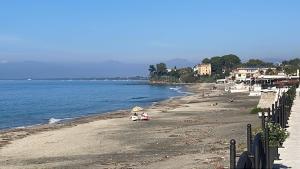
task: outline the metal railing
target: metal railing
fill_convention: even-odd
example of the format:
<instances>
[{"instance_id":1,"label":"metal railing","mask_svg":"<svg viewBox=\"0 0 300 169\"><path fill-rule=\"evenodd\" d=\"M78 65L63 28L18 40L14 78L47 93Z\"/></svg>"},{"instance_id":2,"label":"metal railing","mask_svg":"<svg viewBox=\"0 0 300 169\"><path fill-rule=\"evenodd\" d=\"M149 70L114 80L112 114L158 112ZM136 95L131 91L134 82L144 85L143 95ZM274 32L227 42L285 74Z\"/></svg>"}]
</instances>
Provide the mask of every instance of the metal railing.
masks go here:
<instances>
[{"instance_id":1,"label":"metal railing","mask_svg":"<svg viewBox=\"0 0 300 169\"><path fill-rule=\"evenodd\" d=\"M283 128L287 128L288 121L293 103L296 93L296 87L291 87L288 91L283 93L267 112L262 112L261 119L261 126L262 132L259 133L253 136L252 131L251 124L247 124L247 151L243 151L241 155L237 155L236 150L236 142L233 138L230 142L230 169L271 169L275 160L279 158L278 150L279 146L270 146L269 139L269 123L278 124Z\"/></svg>"}]
</instances>

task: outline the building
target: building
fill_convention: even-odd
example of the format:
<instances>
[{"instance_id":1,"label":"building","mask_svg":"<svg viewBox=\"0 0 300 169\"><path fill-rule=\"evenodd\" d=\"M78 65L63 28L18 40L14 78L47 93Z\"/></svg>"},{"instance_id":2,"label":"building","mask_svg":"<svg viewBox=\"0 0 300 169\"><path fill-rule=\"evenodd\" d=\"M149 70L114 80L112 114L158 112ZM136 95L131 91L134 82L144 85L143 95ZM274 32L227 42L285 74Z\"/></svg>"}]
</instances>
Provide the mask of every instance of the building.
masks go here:
<instances>
[{"instance_id":1,"label":"building","mask_svg":"<svg viewBox=\"0 0 300 169\"><path fill-rule=\"evenodd\" d=\"M259 69L257 68L238 68L233 71L234 75L236 81L245 81L258 76L260 75L259 73Z\"/></svg>"},{"instance_id":2,"label":"building","mask_svg":"<svg viewBox=\"0 0 300 169\"><path fill-rule=\"evenodd\" d=\"M212 72L211 68L211 64L200 64L196 67L198 72L199 73L197 74L201 76L206 75L210 76Z\"/></svg>"},{"instance_id":3,"label":"building","mask_svg":"<svg viewBox=\"0 0 300 169\"><path fill-rule=\"evenodd\" d=\"M172 71L173 69L168 68L167 71L168 73Z\"/></svg>"},{"instance_id":4,"label":"building","mask_svg":"<svg viewBox=\"0 0 300 169\"><path fill-rule=\"evenodd\" d=\"M264 75L268 69L275 70L277 69L275 68L238 68L234 70L233 73L234 76L236 81L248 81L254 78L258 78L260 75Z\"/></svg>"}]
</instances>

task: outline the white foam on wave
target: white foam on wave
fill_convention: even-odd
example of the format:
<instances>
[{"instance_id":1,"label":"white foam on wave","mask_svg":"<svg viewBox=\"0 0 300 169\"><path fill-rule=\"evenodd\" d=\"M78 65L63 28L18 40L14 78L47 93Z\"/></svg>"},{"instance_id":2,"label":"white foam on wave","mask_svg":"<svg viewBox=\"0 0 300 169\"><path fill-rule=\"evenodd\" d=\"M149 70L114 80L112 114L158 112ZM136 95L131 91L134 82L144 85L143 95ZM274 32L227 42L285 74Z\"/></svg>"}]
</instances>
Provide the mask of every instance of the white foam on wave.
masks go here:
<instances>
[{"instance_id":1,"label":"white foam on wave","mask_svg":"<svg viewBox=\"0 0 300 169\"><path fill-rule=\"evenodd\" d=\"M186 95L190 94L194 94L190 92L186 92L181 90L183 88L181 87L177 86L175 87L171 87L168 89L173 90L181 94L188 94Z\"/></svg>"},{"instance_id":2,"label":"white foam on wave","mask_svg":"<svg viewBox=\"0 0 300 169\"><path fill-rule=\"evenodd\" d=\"M32 127L34 127L42 125L43 124L35 124L33 125L23 126L13 127L13 129L24 129Z\"/></svg>"},{"instance_id":3,"label":"white foam on wave","mask_svg":"<svg viewBox=\"0 0 300 169\"><path fill-rule=\"evenodd\" d=\"M171 87L169 88L170 90L179 91L182 87L177 86L175 87Z\"/></svg>"},{"instance_id":4,"label":"white foam on wave","mask_svg":"<svg viewBox=\"0 0 300 169\"><path fill-rule=\"evenodd\" d=\"M63 119L50 118L49 120L49 124L53 124L58 122L62 120Z\"/></svg>"},{"instance_id":5,"label":"white foam on wave","mask_svg":"<svg viewBox=\"0 0 300 169\"><path fill-rule=\"evenodd\" d=\"M54 118L50 118L48 124L52 124L62 121L70 120L74 118L66 118L60 119Z\"/></svg>"},{"instance_id":6,"label":"white foam on wave","mask_svg":"<svg viewBox=\"0 0 300 169\"><path fill-rule=\"evenodd\" d=\"M24 129L26 127L24 126L18 126L20 127L15 127L15 129Z\"/></svg>"}]
</instances>

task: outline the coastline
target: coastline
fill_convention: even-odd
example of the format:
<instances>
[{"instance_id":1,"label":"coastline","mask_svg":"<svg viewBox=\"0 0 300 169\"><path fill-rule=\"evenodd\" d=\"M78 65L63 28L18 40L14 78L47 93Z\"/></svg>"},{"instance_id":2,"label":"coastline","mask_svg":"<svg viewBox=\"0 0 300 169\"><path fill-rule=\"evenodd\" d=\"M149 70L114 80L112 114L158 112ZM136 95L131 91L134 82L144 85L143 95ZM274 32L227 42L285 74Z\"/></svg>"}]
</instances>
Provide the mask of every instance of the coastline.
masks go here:
<instances>
[{"instance_id":1,"label":"coastline","mask_svg":"<svg viewBox=\"0 0 300 169\"><path fill-rule=\"evenodd\" d=\"M80 117L69 118L65 118L68 120L61 119L63 120L53 123L38 124L27 126L22 126L0 130L0 149L4 146L17 139L21 139L29 135L34 134L41 132L60 129L62 128L76 126L80 124L88 123L91 122L99 120L104 120L118 118L122 118L130 116L130 113L131 109L120 109L118 110L111 111L107 112L95 113L89 115L85 115ZM182 86L179 88L184 88L184 92L176 91L178 92L185 95L177 96L173 96L166 99L161 100L157 102L154 102L143 108L148 109L150 109L158 104L158 105L162 102L166 102L170 101L174 99L178 99L184 97L188 95L193 94L191 89L187 86L194 85L192 84L183 83L181 84L167 84L163 83L157 84L153 84L149 83L149 85L167 85Z\"/></svg>"},{"instance_id":2,"label":"coastline","mask_svg":"<svg viewBox=\"0 0 300 169\"><path fill-rule=\"evenodd\" d=\"M174 96L182 95L183 92L175 90L170 90L174 85L151 85L147 80L95 80L96 82L88 80L74 80L74 82L62 82L59 80L32 80L29 82L19 79L21 80L4 80L1 84L1 89L5 90L11 85L14 89L8 90L9 93L3 95L4 107L1 111L0 119L3 116L0 126L0 132L3 131L15 128L25 128L47 124L55 122L64 121L81 118L87 116L91 116L130 109L135 106L147 107L151 105L152 103L162 101ZM112 84L112 88L117 90L105 90L107 84ZM35 85L40 86L44 90L38 90L34 89ZM62 86L67 86L71 88L68 90L63 90ZM23 90L23 85L28 85L29 89ZM35 96L31 98L26 96L27 92L31 95ZM122 97L123 87L127 89ZM82 83L91 88L91 90L87 89L87 87L81 85ZM48 89L53 89L53 92L47 93ZM138 90L136 90L135 85L140 89L142 93ZM68 85L74 83L74 88ZM163 91L163 95L159 94L161 89ZM126 87L132 88L133 92L132 92ZM14 97L10 99L10 95L14 95ZM68 81L66 78L61 81ZM73 92L69 92L69 90L74 90ZM33 90L35 91L25 91L27 90ZM118 98L112 98L116 96ZM176 85L176 87L181 85Z\"/></svg>"},{"instance_id":3,"label":"coastline","mask_svg":"<svg viewBox=\"0 0 300 169\"><path fill-rule=\"evenodd\" d=\"M229 95L225 94L222 85L218 85L218 90L211 90L212 84L195 84L187 86L187 90L194 93L186 96L180 96L164 100L147 107L145 111L149 112L151 120L147 122L133 122L128 119L130 112L123 110L71 120L66 122L37 126L21 129L12 129L0 132L1 143L0 154L0 162L7 168L80 168L115 168L193 168L198 165L201 168L214 168L217 166L226 166L228 162L228 145L229 139L236 136L243 137L244 133L242 126L247 123L256 121L256 116L249 113L251 108L258 102L258 98L239 94ZM235 103L229 103L226 99L233 97L236 99ZM237 137L237 141L241 141ZM57 162L56 158L60 158Z\"/></svg>"}]
</instances>

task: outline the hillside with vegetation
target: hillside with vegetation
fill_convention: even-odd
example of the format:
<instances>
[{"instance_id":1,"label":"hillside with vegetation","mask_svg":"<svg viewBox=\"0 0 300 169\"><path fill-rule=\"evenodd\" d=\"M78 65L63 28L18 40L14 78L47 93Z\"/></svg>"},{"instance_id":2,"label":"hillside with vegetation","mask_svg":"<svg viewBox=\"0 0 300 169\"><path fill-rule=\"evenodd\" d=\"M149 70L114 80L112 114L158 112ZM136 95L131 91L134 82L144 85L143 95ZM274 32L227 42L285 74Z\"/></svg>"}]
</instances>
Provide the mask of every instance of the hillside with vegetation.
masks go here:
<instances>
[{"instance_id":1,"label":"hillside with vegetation","mask_svg":"<svg viewBox=\"0 0 300 169\"><path fill-rule=\"evenodd\" d=\"M296 74L298 68L299 70L300 68L300 59L298 58L297 58L290 60L286 61L286 60L282 62L282 66L284 70L287 74Z\"/></svg>"},{"instance_id":2,"label":"hillside with vegetation","mask_svg":"<svg viewBox=\"0 0 300 169\"><path fill-rule=\"evenodd\" d=\"M191 67L177 68L176 66L169 69L165 63L159 63L155 65L149 65L149 78L150 82L155 83L193 83L210 82L214 82L218 79L223 79L229 76L231 72L235 69L239 67L256 68L270 68L264 73L267 75L275 75L279 72L284 72L288 75L295 75L298 69L300 69L300 59L298 58L284 61L280 64L276 64L258 59L250 59L246 62L242 63L240 58L233 54L230 54L222 56L216 56L209 58L204 58L201 63L204 64L211 64L211 75L199 75L197 69Z\"/></svg>"}]
</instances>

